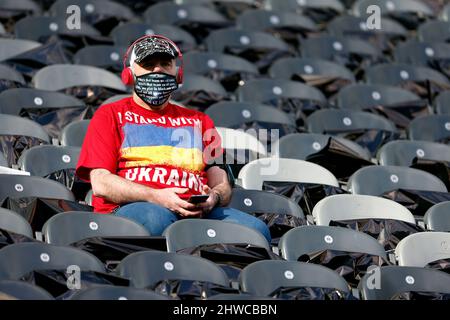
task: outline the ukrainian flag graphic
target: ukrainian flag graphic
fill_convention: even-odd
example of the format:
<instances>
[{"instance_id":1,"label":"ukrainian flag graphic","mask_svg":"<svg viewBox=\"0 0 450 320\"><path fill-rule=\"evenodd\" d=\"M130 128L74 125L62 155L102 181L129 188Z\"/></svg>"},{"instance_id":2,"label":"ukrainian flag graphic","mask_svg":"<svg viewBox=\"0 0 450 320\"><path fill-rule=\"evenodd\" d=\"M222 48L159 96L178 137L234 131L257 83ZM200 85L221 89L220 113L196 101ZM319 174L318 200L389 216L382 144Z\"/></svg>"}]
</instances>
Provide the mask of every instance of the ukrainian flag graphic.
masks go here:
<instances>
[{"instance_id":1,"label":"ukrainian flag graphic","mask_svg":"<svg viewBox=\"0 0 450 320\"><path fill-rule=\"evenodd\" d=\"M192 126L178 127L177 128L157 126L152 124L134 124L126 123L123 127L124 138L121 148L121 156L126 162L125 167L132 167L154 165L165 165L172 166L189 171L201 171L204 167L202 155L203 145L202 140L202 136L200 128Z\"/></svg>"}]
</instances>

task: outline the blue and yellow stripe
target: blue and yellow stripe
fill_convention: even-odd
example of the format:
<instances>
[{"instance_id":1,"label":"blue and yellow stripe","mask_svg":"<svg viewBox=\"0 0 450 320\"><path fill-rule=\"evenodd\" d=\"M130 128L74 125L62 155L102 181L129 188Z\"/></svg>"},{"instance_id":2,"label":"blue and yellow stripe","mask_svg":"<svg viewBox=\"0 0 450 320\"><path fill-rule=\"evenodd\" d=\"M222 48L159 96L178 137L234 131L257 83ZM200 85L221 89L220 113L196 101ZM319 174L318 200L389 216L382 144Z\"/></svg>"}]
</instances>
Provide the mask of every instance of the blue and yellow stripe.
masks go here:
<instances>
[{"instance_id":1,"label":"blue and yellow stripe","mask_svg":"<svg viewBox=\"0 0 450 320\"><path fill-rule=\"evenodd\" d=\"M131 167L153 165L165 165L172 166L191 171L201 171L204 167L202 150L203 150L201 130L197 127L190 126L174 128L157 126L152 124L141 125L128 123L123 126L124 138L121 148L121 156L126 162L125 167Z\"/></svg>"}]
</instances>

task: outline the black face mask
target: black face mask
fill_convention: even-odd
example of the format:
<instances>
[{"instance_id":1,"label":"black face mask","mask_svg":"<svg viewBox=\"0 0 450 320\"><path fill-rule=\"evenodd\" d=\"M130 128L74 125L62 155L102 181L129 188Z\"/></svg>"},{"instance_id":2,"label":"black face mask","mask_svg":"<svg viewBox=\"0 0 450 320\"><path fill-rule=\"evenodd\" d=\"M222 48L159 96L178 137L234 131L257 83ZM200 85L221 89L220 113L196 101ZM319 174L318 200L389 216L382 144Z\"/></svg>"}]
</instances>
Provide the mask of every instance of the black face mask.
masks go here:
<instances>
[{"instance_id":1,"label":"black face mask","mask_svg":"<svg viewBox=\"0 0 450 320\"><path fill-rule=\"evenodd\" d=\"M171 93L178 88L178 84L176 80L176 77L169 74L163 73L149 73L139 76L135 76L134 86L134 90L139 98L149 105L154 106L159 106L165 103L169 98Z\"/></svg>"}]
</instances>

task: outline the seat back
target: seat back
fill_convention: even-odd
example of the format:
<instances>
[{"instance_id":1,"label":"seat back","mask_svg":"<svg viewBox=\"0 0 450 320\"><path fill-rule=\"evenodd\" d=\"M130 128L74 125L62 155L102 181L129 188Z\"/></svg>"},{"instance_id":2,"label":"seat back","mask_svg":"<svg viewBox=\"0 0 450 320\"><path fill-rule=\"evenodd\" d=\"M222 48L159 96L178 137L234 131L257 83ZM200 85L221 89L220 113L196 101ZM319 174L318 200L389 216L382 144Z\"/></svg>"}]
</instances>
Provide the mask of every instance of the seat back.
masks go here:
<instances>
[{"instance_id":1,"label":"seat back","mask_svg":"<svg viewBox=\"0 0 450 320\"><path fill-rule=\"evenodd\" d=\"M144 236L150 236L149 232L141 225L129 219L113 215L107 215L88 212L80 212L70 211L57 214L50 218L44 225L42 229L46 242L57 245L68 245L87 238L94 237L119 236L129 237Z\"/></svg>"}]
</instances>

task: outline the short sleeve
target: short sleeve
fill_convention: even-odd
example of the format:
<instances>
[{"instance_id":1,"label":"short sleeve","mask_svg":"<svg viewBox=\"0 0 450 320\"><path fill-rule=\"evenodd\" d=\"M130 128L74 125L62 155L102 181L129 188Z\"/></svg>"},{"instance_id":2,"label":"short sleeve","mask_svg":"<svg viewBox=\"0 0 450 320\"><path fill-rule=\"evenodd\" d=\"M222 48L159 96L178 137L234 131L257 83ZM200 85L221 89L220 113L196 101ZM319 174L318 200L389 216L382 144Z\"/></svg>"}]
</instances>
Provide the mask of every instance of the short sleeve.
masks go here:
<instances>
[{"instance_id":1,"label":"short sleeve","mask_svg":"<svg viewBox=\"0 0 450 320\"><path fill-rule=\"evenodd\" d=\"M115 173L117 168L119 150L120 146L120 135L114 115L111 109L111 106L105 105L98 109L91 120L83 143L79 159L77 164L76 173L80 179L90 182L90 172L92 169L101 168L109 170L111 172Z\"/></svg>"},{"instance_id":2,"label":"short sleeve","mask_svg":"<svg viewBox=\"0 0 450 320\"><path fill-rule=\"evenodd\" d=\"M205 165L213 164L218 159L222 157L224 151L223 151L221 143L221 139L220 135L215 127L212 119L208 116L204 114L202 125L203 145L204 149L203 153L203 157Z\"/></svg>"}]
</instances>

